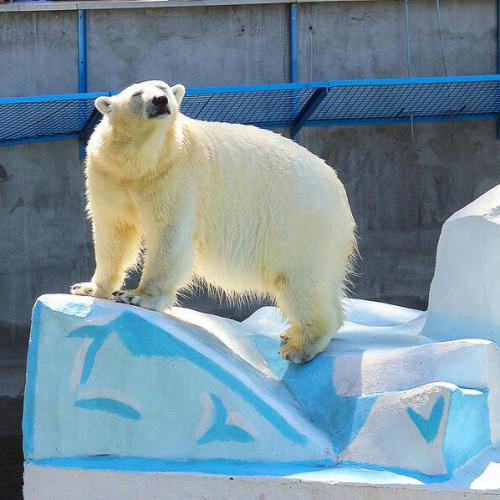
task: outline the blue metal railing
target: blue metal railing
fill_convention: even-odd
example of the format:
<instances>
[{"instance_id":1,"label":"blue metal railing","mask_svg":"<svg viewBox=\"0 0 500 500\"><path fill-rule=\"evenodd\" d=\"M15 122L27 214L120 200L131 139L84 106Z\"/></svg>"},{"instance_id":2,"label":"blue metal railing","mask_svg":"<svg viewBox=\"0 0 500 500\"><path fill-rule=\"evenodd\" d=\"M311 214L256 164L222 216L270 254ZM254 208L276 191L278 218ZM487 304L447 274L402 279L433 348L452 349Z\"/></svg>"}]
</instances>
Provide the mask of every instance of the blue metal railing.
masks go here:
<instances>
[{"instance_id":1,"label":"blue metal railing","mask_svg":"<svg viewBox=\"0 0 500 500\"><path fill-rule=\"evenodd\" d=\"M290 127L295 135L303 126L334 125L352 125L386 123L405 123L425 121L467 120L500 118L500 75L364 80L291 83L269 85L188 89L181 110L188 116L202 120L249 124L267 128L279 128ZM113 93L81 93L47 96L0 98L0 145L88 136L98 118L94 108L94 100L99 96Z\"/></svg>"},{"instance_id":2,"label":"blue metal railing","mask_svg":"<svg viewBox=\"0 0 500 500\"><path fill-rule=\"evenodd\" d=\"M101 95L109 95L106 93L87 93L83 94L71 94L28 97L0 98L0 145L5 146L23 143L75 138L79 138L94 109L94 100Z\"/></svg>"}]
</instances>

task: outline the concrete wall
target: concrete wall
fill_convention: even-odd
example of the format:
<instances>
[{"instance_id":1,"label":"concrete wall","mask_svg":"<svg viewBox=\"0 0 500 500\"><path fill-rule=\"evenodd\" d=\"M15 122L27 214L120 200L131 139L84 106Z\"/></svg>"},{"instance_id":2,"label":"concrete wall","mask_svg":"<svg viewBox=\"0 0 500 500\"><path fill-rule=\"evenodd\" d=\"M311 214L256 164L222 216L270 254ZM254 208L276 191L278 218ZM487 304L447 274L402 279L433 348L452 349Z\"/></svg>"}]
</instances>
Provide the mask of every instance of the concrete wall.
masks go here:
<instances>
[{"instance_id":1,"label":"concrete wall","mask_svg":"<svg viewBox=\"0 0 500 500\"><path fill-rule=\"evenodd\" d=\"M362 257L354 291L357 296L425 308L434 266L435 251L441 224L451 213L500 182L500 170L497 163L500 141L495 140L495 122L416 124L414 144L409 126L389 126L309 129L301 132L301 142L336 168L347 189L358 224ZM89 91L118 89L133 82L155 77L196 87L288 82L288 6L279 4L183 8L96 10L88 11ZM84 219L83 180L77 140L0 148L0 306L0 395L19 395L23 385L23 366L32 304L39 294L66 291L73 282L90 277L94 267L89 228ZM300 80L407 76L403 1L300 3ZM77 92L77 16L76 11L0 13L0 96ZM495 0L448 0L441 5L446 62L449 74L494 73L496 50ZM443 75L434 2L415 0L410 3L412 76ZM189 305L220 312L217 302L195 301ZM243 308L230 311L223 309L237 318L245 312Z\"/></svg>"}]
</instances>

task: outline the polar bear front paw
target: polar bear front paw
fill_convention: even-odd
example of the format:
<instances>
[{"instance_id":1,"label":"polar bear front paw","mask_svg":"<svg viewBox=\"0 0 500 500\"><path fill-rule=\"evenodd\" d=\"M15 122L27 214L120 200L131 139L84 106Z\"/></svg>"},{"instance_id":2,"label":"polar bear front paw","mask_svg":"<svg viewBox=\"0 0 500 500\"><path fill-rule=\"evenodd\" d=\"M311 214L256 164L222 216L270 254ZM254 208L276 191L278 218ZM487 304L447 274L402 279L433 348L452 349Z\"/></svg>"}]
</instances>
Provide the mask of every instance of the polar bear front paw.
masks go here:
<instances>
[{"instance_id":1,"label":"polar bear front paw","mask_svg":"<svg viewBox=\"0 0 500 500\"><path fill-rule=\"evenodd\" d=\"M138 306L147 309L161 312L166 309L164 302L161 298L147 295L141 294L135 290L125 290L123 291L116 291L112 293L113 298L116 302L128 304Z\"/></svg>"},{"instance_id":2,"label":"polar bear front paw","mask_svg":"<svg viewBox=\"0 0 500 500\"><path fill-rule=\"evenodd\" d=\"M94 283L90 282L84 282L82 283L77 283L70 287L70 293L74 295L94 296L95 292L97 291L97 287Z\"/></svg>"},{"instance_id":3,"label":"polar bear front paw","mask_svg":"<svg viewBox=\"0 0 500 500\"><path fill-rule=\"evenodd\" d=\"M93 282L85 282L79 283L73 285L70 289L70 293L74 295L92 296L92 297L108 299L111 297L111 294L105 290L99 287Z\"/></svg>"}]
</instances>

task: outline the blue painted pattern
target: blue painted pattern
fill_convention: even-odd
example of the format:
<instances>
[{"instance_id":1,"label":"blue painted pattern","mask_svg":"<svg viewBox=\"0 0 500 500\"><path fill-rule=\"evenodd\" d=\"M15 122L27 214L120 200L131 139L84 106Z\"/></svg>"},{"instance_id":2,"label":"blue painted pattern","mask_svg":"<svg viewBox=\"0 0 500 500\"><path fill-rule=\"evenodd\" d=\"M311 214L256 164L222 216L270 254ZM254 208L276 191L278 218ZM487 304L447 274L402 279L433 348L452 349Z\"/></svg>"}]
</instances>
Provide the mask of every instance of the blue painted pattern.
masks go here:
<instances>
[{"instance_id":1,"label":"blue painted pattern","mask_svg":"<svg viewBox=\"0 0 500 500\"><path fill-rule=\"evenodd\" d=\"M234 376L226 372L221 366L216 364L189 346L174 339L170 333L146 321L139 316L129 311L126 311L106 325L87 325L77 328L68 334L68 338L90 338L94 339L87 351L79 384L84 384L89 380L95 365L96 356L110 335L115 334L121 342L133 356L157 357L170 359L179 358L192 360L195 364L212 373L218 377L261 412L262 416L278 427L288 438L297 443L305 443L308 439L291 426L286 419L263 401L258 398ZM227 426L231 432L236 441L249 440L245 435L246 431L241 430L237 432L231 426ZM124 403L116 400L117 408ZM222 415L222 411L219 407L219 415ZM110 398L107 402L109 408ZM216 435L212 433L212 438Z\"/></svg>"},{"instance_id":2,"label":"blue painted pattern","mask_svg":"<svg viewBox=\"0 0 500 500\"><path fill-rule=\"evenodd\" d=\"M213 394L209 394L214 405L215 413L215 422L211 428L200 438L197 440L198 444L205 444L217 441L234 441L243 443L247 443L254 440L250 433L241 428L234 425L227 425L226 420L228 413L226 408L221 400Z\"/></svg>"},{"instance_id":3,"label":"blue painted pattern","mask_svg":"<svg viewBox=\"0 0 500 500\"><path fill-rule=\"evenodd\" d=\"M129 405L115 399L107 398L92 398L88 399L79 399L75 401L75 406L81 408L103 411L109 413L128 419L139 420L141 417L140 413Z\"/></svg>"},{"instance_id":4,"label":"blue painted pattern","mask_svg":"<svg viewBox=\"0 0 500 500\"><path fill-rule=\"evenodd\" d=\"M418 413L411 407L407 408L407 412L414 423L426 441L429 443L433 442L437 437L445 406L445 401L443 396L439 396L434 405L428 418L427 419Z\"/></svg>"},{"instance_id":5,"label":"blue painted pattern","mask_svg":"<svg viewBox=\"0 0 500 500\"><path fill-rule=\"evenodd\" d=\"M293 460L319 464L344 460L355 463L361 451L371 458L369 448L376 441L375 459L384 458L394 471L399 467L417 475L429 469L417 469L419 457L434 461L432 474L442 475L451 472L489 444L488 391L477 389L461 389L451 382L431 382L418 387L380 390L383 386L364 385L367 365L384 357L371 359L361 351L349 351L343 331L326 352L304 365L291 364L279 357L280 333L286 326L274 308L265 309L254 323L248 321L243 329L227 320L220 323L225 335L218 336L207 331L200 317L200 324L98 300L85 310L86 299L64 298L39 301L35 308L29 359L24 421L26 458L39 459L65 457L69 460L86 460L79 455L83 444L87 454L120 457L115 467L121 467L132 456L131 466L141 466L143 457L156 467L159 460L208 460L215 459L286 462ZM384 440L393 430L397 440L388 446ZM236 337L229 339L229 332L247 337L239 341ZM376 326L378 332L390 327Z\"/></svg>"}]
</instances>

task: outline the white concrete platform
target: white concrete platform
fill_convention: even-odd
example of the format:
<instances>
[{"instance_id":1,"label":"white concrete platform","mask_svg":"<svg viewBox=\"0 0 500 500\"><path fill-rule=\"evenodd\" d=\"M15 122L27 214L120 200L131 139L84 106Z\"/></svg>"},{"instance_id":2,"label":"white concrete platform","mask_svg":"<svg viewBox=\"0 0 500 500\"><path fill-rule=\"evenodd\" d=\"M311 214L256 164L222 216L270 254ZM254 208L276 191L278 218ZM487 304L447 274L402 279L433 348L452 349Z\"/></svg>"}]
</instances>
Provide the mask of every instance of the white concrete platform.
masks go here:
<instances>
[{"instance_id":1,"label":"white concrete platform","mask_svg":"<svg viewBox=\"0 0 500 500\"><path fill-rule=\"evenodd\" d=\"M278 357L279 336L286 327L277 309L267 306L242 323L175 307L168 316L99 299L61 295L41 296L35 308L27 377L35 383L27 386L25 420L25 498L46 499L66 498L65 485L85 485L81 498L146 498L137 492L148 492L147 498L162 498L162 489L192 491L192 498L213 485L223 490L206 491L205 498L220 498L225 487L244 498L260 498L288 485L300 496L326 493L348 495L381 495L380 487L398 495L407 490L418 499L447 491L450 499L467 492L500 493L499 454L491 448L489 397L490 374L500 359L496 344L482 339L436 342L420 333L427 314L384 304L353 300L346 302L347 322L325 353L306 365L292 365ZM124 496L115 489L117 475L135 486ZM476 468L470 469L470 459L476 460Z\"/></svg>"},{"instance_id":2,"label":"white concrete platform","mask_svg":"<svg viewBox=\"0 0 500 500\"><path fill-rule=\"evenodd\" d=\"M488 498L500 495L500 366L498 296L500 188L496 188L451 218L442 234L428 313L355 299L345 302L346 322L325 352L307 364L291 364L279 357L280 335L287 327L276 308L263 307L242 323L177 307L164 314L103 300L65 295L44 295L35 304L30 342L24 416L25 498L29 500L85 499L224 498L377 498Z\"/></svg>"},{"instance_id":3,"label":"white concrete platform","mask_svg":"<svg viewBox=\"0 0 500 500\"><path fill-rule=\"evenodd\" d=\"M89 460L70 467L65 463L39 465L27 464L25 470L25 499L39 499L64 500L70 498L83 498L90 500L186 499L231 500L297 499L302 500L325 498L336 498L344 500L374 499L415 500L457 500L466 498L485 499L500 497L500 451L496 449L487 449L447 481L431 481L424 477L418 478L385 470L370 469L352 465L342 465L332 469L310 468L303 466L286 466L225 463L169 464L166 470L155 470L143 463L143 472L122 470L123 464L114 464L119 470L106 470L106 465Z\"/></svg>"}]
</instances>

